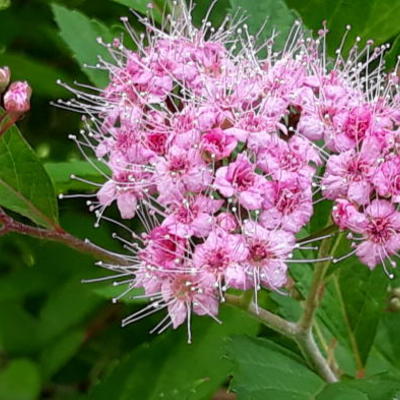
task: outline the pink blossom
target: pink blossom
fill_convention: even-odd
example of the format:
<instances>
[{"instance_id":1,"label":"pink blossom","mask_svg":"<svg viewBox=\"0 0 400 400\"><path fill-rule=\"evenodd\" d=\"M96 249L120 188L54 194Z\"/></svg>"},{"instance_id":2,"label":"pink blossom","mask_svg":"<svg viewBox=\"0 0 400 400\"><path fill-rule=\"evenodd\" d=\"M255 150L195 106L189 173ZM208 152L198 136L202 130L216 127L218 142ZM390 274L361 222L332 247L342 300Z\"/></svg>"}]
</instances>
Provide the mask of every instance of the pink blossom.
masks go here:
<instances>
[{"instance_id":1,"label":"pink blossom","mask_svg":"<svg viewBox=\"0 0 400 400\"><path fill-rule=\"evenodd\" d=\"M376 171L377 158L380 153L380 149L375 140L371 139L363 143L361 151L349 150L338 155L332 155L328 160L325 174L322 181L322 188L324 196L329 199L336 199L340 197L344 197L359 204L365 204L369 202L370 197L372 190L372 178Z\"/></svg>"},{"instance_id":2,"label":"pink blossom","mask_svg":"<svg viewBox=\"0 0 400 400\"><path fill-rule=\"evenodd\" d=\"M205 273L205 277L213 283L220 283L224 282L229 287L243 288L246 284L244 271L240 265L247 257L247 251L243 237L237 234L229 234L225 232L218 232L220 233L211 232L203 244L196 246L193 257L194 264L197 268Z\"/></svg>"},{"instance_id":3,"label":"pink blossom","mask_svg":"<svg viewBox=\"0 0 400 400\"><path fill-rule=\"evenodd\" d=\"M8 86L10 82L11 74L10 69L6 66L0 68L0 94L3 93Z\"/></svg>"},{"instance_id":4,"label":"pink blossom","mask_svg":"<svg viewBox=\"0 0 400 400\"><path fill-rule=\"evenodd\" d=\"M247 273L253 282L253 285L257 290L259 285L275 290L283 286L287 280L287 267L285 261L290 255L294 248L295 243L295 239L293 235L283 230L268 230L254 222L247 221L244 227L244 233L246 237L248 256L243 265Z\"/></svg>"},{"instance_id":5,"label":"pink blossom","mask_svg":"<svg viewBox=\"0 0 400 400\"><path fill-rule=\"evenodd\" d=\"M363 241L356 246L356 253L362 262L372 269L378 264L384 264L384 260L397 252L400 248L400 214L390 202L385 200L374 200L368 205L363 213L352 210L347 213L347 217L343 224L352 231L362 235Z\"/></svg>"},{"instance_id":6,"label":"pink blossom","mask_svg":"<svg viewBox=\"0 0 400 400\"><path fill-rule=\"evenodd\" d=\"M235 196L241 205L249 210L253 210L261 208L263 201L264 186L266 181L262 176L257 174L254 170L254 164L250 163L246 155L242 154L239 154L236 160L227 166L219 168L216 173L215 186L218 191L225 197L230 197Z\"/></svg>"},{"instance_id":7,"label":"pink blossom","mask_svg":"<svg viewBox=\"0 0 400 400\"><path fill-rule=\"evenodd\" d=\"M212 317L218 315L219 302L218 297L215 292L215 289L204 284L200 278L196 275L182 274L183 275L171 274L161 285L161 290L164 302L168 305L168 313L171 319L174 330L185 321L192 311L198 315L207 315Z\"/></svg>"},{"instance_id":8,"label":"pink blossom","mask_svg":"<svg viewBox=\"0 0 400 400\"><path fill-rule=\"evenodd\" d=\"M237 140L233 136L226 134L221 128L216 128L211 130L203 135L201 141L202 150L208 156L216 161L218 161L229 156L233 151L237 144Z\"/></svg>"},{"instance_id":9,"label":"pink blossom","mask_svg":"<svg viewBox=\"0 0 400 400\"><path fill-rule=\"evenodd\" d=\"M380 196L386 197L391 196L391 200L396 203L400 203L400 156L396 156L390 157L390 158L377 167L373 176L372 181L376 189Z\"/></svg>"},{"instance_id":10,"label":"pink blossom","mask_svg":"<svg viewBox=\"0 0 400 400\"><path fill-rule=\"evenodd\" d=\"M184 237L196 236L197 237L205 237L211 230L213 226L213 215L221 206L223 202L222 200L211 199L203 195L197 195L199 196L186 198L179 197L171 201L168 215L163 222L163 225L168 227L170 231L179 236Z\"/></svg>"},{"instance_id":11,"label":"pink blossom","mask_svg":"<svg viewBox=\"0 0 400 400\"><path fill-rule=\"evenodd\" d=\"M150 265L157 271L162 273L179 268L179 262L182 261L186 248L186 239L180 237L172 233L168 227L160 226L151 230L147 237L146 236L147 243L146 247L140 252L140 258L145 262Z\"/></svg>"},{"instance_id":12,"label":"pink blossom","mask_svg":"<svg viewBox=\"0 0 400 400\"><path fill-rule=\"evenodd\" d=\"M269 181L265 187L265 200L263 204L263 211L260 216L260 223L267 229L281 228L293 233L297 233L303 226L307 224L311 217L313 211L311 187L303 188L296 179L287 181Z\"/></svg>"},{"instance_id":13,"label":"pink blossom","mask_svg":"<svg viewBox=\"0 0 400 400\"><path fill-rule=\"evenodd\" d=\"M18 114L22 114L27 112L30 108L30 99L32 92L31 88L27 82L18 81L12 83L5 94L3 99L4 103L4 107L8 113Z\"/></svg>"}]
</instances>

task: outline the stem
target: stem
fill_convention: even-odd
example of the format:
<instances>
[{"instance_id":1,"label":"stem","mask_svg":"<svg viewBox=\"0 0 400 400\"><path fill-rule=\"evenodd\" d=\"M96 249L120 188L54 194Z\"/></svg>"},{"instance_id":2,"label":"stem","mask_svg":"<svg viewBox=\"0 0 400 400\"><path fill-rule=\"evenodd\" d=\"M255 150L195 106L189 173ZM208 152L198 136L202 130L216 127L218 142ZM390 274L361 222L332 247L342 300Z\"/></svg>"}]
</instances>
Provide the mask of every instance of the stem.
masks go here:
<instances>
[{"instance_id":1,"label":"stem","mask_svg":"<svg viewBox=\"0 0 400 400\"><path fill-rule=\"evenodd\" d=\"M80 252L88 254L103 261L114 263L120 265L128 265L131 263L126 258L117 254L108 251L99 247L87 240L82 240L77 238L60 228L56 230L50 230L39 228L21 223L15 220L0 209L0 222L2 226L0 230L0 235L13 232L63 244Z\"/></svg>"},{"instance_id":2,"label":"stem","mask_svg":"<svg viewBox=\"0 0 400 400\"><path fill-rule=\"evenodd\" d=\"M271 329L283 335L294 339L297 331L296 324L292 322L288 321L277 315L267 310L256 305L253 301L247 302L245 295L241 296L226 294L225 297L228 304L239 308L246 311L253 317Z\"/></svg>"},{"instance_id":3,"label":"stem","mask_svg":"<svg viewBox=\"0 0 400 400\"><path fill-rule=\"evenodd\" d=\"M330 383L338 382L338 379L326 360L323 356L319 348L316 343L311 329L303 331L299 328L295 338L296 342L306 360L311 366L314 370L318 372L320 376Z\"/></svg>"},{"instance_id":4,"label":"stem","mask_svg":"<svg viewBox=\"0 0 400 400\"><path fill-rule=\"evenodd\" d=\"M331 263L331 259L322 263L316 263L315 266L313 278L310 289L305 302L303 314L298 324L301 330L306 331L310 330L312 326L313 320L321 298L323 293L324 285L324 278L327 271ZM327 257L330 251L332 243L332 239L330 238L322 240L318 255L318 258L323 258Z\"/></svg>"}]
</instances>

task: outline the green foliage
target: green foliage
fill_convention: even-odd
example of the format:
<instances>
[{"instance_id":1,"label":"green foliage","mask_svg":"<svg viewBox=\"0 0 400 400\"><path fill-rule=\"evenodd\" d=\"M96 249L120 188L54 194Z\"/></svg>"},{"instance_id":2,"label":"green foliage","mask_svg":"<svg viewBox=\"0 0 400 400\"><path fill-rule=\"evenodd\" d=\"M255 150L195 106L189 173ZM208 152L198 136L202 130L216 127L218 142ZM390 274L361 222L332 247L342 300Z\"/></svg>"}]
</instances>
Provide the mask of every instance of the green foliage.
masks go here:
<instances>
[{"instance_id":1,"label":"green foliage","mask_svg":"<svg viewBox=\"0 0 400 400\"><path fill-rule=\"evenodd\" d=\"M260 400L276 398L280 400L387 400L397 398L400 394L400 380L395 376L384 374L369 377L365 379L346 381L333 384L327 384L322 379L309 369L297 355L270 341L263 339L257 339L241 336L243 337L235 337L229 345L228 354L234 365L232 388L238 393L239 400Z\"/></svg>"},{"instance_id":2,"label":"green foliage","mask_svg":"<svg viewBox=\"0 0 400 400\"><path fill-rule=\"evenodd\" d=\"M180 328L178 332L171 331L149 344L147 343L141 346L123 360L102 383L95 387L89 400L105 400L111 398L118 400L127 400L136 396L142 399L157 399L162 398L168 400L176 399L199 400L207 398L221 385L228 375L230 367L224 356L223 339L229 335L243 333L254 334L258 331L257 324L243 313L230 309L226 309L221 313L220 317L223 322L221 326L210 319L198 319L193 322L193 343L188 346L185 327ZM187 368L181 367L192 360L193 364Z\"/></svg>"},{"instance_id":3,"label":"green foliage","mask_svg":"<svg viewBox=\"0 0 400 400\"><path fill-rule=\"evenodd\" d=\"M0 400L36 400L40 391L40 374L37 365L26 359L16 359L9 364L0 374Z\"/></svg>"},{"instance_id":4,"label":"green foliage","mask_svg":"<svg viewBox=\"0 0 400 400\"><path fill-rule=\"evenodd\" d=\"M275 41L276 49L282 49L287 37L287 36L294 21L294 16L283 0L270 0L258 1L236 0L230 0L233 14L238 11L245 11L247 18L246 23L249 27L249 32L254 35L260 33L258 44L263 44L266 38L270 37L275 30L279 35ZM266 19L268 19L267 23L265 24Z\"/></svg>"},{"instance_id":5,"label":"green foliage","mask_svg":"<svg viewBox=\"0 0 400 400\"><path fill-rule=\"evenodd\" d=\"M20 53L7 52L1 56L1 63L10 66L12 70L12 76L14 80L26 80L29 75L29 83L35 94L39 94L45 97L53 98L60 96L65 95L66 91L58 85L56 83L58 79L62 79L64 81L71 81L70 77L51 66Z\"/></svg>"},{"instance_id":6,"label":"green foliage","mask_svg":"<svg viewBox=\"0 0 400 400\"><path fill-rule=\"evenodd\" d=\"M108 59L108 51L102 46L97 43L97 38L101 37L105 41L111 41L112 35L105 25L97 21L90 19L80 12L70 10L60 5L53 4L52 8L54 13L55 19L60 29L60 35L70 48L72 52L88 77L94 84L100 87L104 87L107 82L107 73L88 67L97 65L99 56Z\"/></svg>"},{"instance_id":7,"label":"green foliage","mask_svg":"<svg viewBox=\"0 0 400 400\"><path fill-rule=\"evenodd\" d=\"M282 347L272 342L262 339L257 339L243 336L234 338L228 348L228 354L230 359L234 361L233 382L232 387L238 394L240 400L263 400L267 398L278 398L281 400L311 400L321 391L325 384L321 378L309 369L297 355Z\"/></svg>"},{"instance_id":8,"label":"green foliage","mask_svg":"<svg viewBox=\"0 0 400 400\"><path fill-rule=\"evenodd\" d=\"M44 166L52 181L56 189L57 193L64 193L70 191L93 191L93 185L88 184L77 180L71 179L71 175L74 175L94 183L101 183L105 181L110 172L106 166L102 163L92 160L92 165L86 161L74 160L75 161L63 162L50 162L45 164Z\"/></svg>"},{"instance_id":9,"label":"green foliage","mask_svg":"<svg viewBox=\"0 0 400 400\"><path fill-rule=\"evenodd\" d=\"M400 32L400 28L397 22L400 17L400 2L389 0L368 0L370 1L358 0L349 1L341 0L337 1L323 0L286 0L287 5L297 11L307 26L316 31L322 27L322 21L327 21L327 25L330 32L328 46L332 55L340 43L345 30L346 25L350 25L352 29L349 34L349 38L345 47L348 49L354 43L354 39L359 35L364 41L372 39L378 44L383 43L391 39Z\"/></svg>"},{"instance_id":10,"label":"green foliage","mask_svg":"<svg viewBox=\"0 0 400 400\"><path fill-rule=\"evenodd\" d=\"M162 23L162 16L165 12L167 5L160 1L152 1L151 3L147 0L111 0L126 6L145 15L149 15L154 18L155 22ZM153 5L151 12L148 6L149 3Z\"/></svg>"},{"instance_id":11,"label":"green foliage","mask_svg":"<svg viewBox=\"0 0 400 400\"><path fill-rule=\"evenodd\" d=\"M13 126L3 135L0 141L0 205L25 216L29 218L37 224L47 227L53 227L57 224L58 214L58 210L53 187L51 181L37 157L20 133L17 127Z\"/></svg>"}]
</instances>

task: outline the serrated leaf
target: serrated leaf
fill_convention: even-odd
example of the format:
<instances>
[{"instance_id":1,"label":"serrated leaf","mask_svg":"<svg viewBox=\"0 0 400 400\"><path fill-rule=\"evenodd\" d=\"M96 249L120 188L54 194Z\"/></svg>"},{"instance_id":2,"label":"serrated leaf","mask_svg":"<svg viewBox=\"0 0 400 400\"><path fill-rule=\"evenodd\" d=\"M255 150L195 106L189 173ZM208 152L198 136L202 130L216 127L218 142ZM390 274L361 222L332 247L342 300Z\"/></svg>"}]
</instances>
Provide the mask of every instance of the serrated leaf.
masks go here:
<instances>
[{"instance_id":1,"label":"serrated leaf","mask_svg":"<svg viewBox=\"0 0 400 400\"><path fill-rule=\"evenodd\" d=\"M37 365L31 361L26 359L17 359L9 363L0 373L0 400L36 400L40 390L40 376Z\"/></svg>"},{"instance_id":2,"label":"serrated leaf","mask_svg":"<svg viewBox=\"0 0 400 400\"><path fill-rule=\"evenodd\" d=\"M247 15L246 24L248 25L250 34L255 35L258 33L263 26L266 20L268 20L259 36L259 44L261 44L275 31L280 34L275 41L275 47L277 50L281 50L285 43L289 31L294 21L294 16L292 12L287 6L283 0L267 0L259 1L237 0L230 0L233 15L237 11L245 12L246 17Z\"/></svg>"},{"instance_id":3,"label":"serrated leaf","mask_svg":"<svg viewBox=\"0 0 400 400\"><path fill-rule=\"evenodd\" d=\"M104 41L112 41L112 35L110 31L106 26L99 22L89 18L83 14L77 11L69 9L57 4L53 4L52 7L55 19L60 29L60 34L62 38L70 48L81 67L86 64L91 65L97 65L99 56L109 60L109 53L105 48L97 43L97 38L102 37ZM83 71L93 83L99 87L105 87L108 81L108 76L107 72L91 68L82 68Z\"/></svg>"},{"instance_id":4,"label":"serrated leaf","mask_svg":"<svg viewBox=\"0 0 400 400\"><path fill-rule=\"evenodd\" d=\"M400 378L389 374L381 374L364 379L359 379L344 381L329 385L316 397L316 400L398 400L400 397Z\"/></svg>"},{"instance_id":5,"label":"serrated leaf","mask_svg":"<svg viewBox=\"0 0 400 400\"><path fill-rule=\"evenodd\" d=\"M311 400L324 387L325 383L319 376L309 369L297 355L282 347L268 340L241 336L233 338L228 348L228 357L234 362L232 389L237 392L239 400L263 400L267 399L292 400Z\"/></svg>"},{"instance_id":6,"label":"serrated leaf","mask_svg":"<svg viewBox=\"0 0 400 400\"><path fill-rule=\"evenodd\" d=\"M55 193L50 179L42 165L32 149L22 136L15 124L0 138L0 205L31 219L34 223L50 228L57 226L58 214L58 210Z\"/></svg>"},{"instance_id":7,"label":"serrated leaf","mask_svg":"<svg viewBox=\"0 0 400 400\"><path fill-rule=\"evenodd\" d=\"M188 345L185 325L177 331L171 331L152 341L150 345L142 345L125 358L106 379L94 388L93 393L89 396L89 400L125 400L136 399L157 400L161 398L165 400L177 399L182 400L202 400L210 397L228 376L230 368L229 363L223 356L224 349L223 342L228 335L244 333L255 334L258 329L258 325L241 311L229 309L224 309L220 316L224 324L220 325L208 318L203 317L193 318L193 343Z\"/></svg>"},{"instance_id":8,"label":"serrated leaf","mask_svg":"<svg viewBox=\"0 0 400 400\"><path fill-rule=\"evenodd\" d=\"M103 163L93 160L95 167L88 162L76 160L77 161L61 162L54 162L46 163L44 166L52 181L56 189L57 193L63 193L71 190L76 191L93 191L93 185L88 184L77 180L71 179L71 174L94 183L100 183L105 182L107 176L110 172L107 166Z\"/></svg>"}]
</instances>

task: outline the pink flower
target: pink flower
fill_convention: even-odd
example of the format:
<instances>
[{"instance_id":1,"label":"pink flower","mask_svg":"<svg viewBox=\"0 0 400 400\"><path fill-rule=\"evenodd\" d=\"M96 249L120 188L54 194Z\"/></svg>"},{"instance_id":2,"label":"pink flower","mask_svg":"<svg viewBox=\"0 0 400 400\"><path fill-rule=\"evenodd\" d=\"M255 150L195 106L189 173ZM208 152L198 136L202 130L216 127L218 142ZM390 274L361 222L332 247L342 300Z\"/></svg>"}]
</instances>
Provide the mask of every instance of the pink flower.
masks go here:
<instances>
[{"instance_id":1,"label":"pink flower","mask_svg":"<svg viewBox=\"0 0 400 400\"><path fill-rule=\"evenodd\" d=\"M212 178L210 169L202 159L198 150L194 149L187 151L177 146L172 146L164 157L160 157L155 164L155 178L157 182L157 187L162 196L159 200L168 202L168 198L175 193L184 193L188 191L198 193L210 185Z\"/></svg>"},{"instance_id":2,"label":"pink flower","mask_svg":"<svg viewBox=\"0 0 400 400\"><path fill-rule=\"evenodd\" d=\"M221 286L223 281L229 287L243 288L246 284L244 271L240 265L247 258L247 251L243 237L237 234L229 234L225 232L218 232L220 233L211 232L204 243L196 246L193 257L193 261L196 268L204 273L204 279L208 280L213 284L217 283Z\"/></svg>"},{"instance_id":3,"label":"pink flower","mask_svg":"<svg viewBox=\"0 0 400 400\"><path fill-rule=\"evenodd\" d=\"M295 135L290 138L287 142L271 134L269 141L258 151L257 164L266 174L271 174L274 179L279 180L284 180L297 179L303 184L308 185L315 172L315 167L311 165L312 163L317 165L320 164L320 158L317 151L308 140Z\"/></svg>"},{"instance_id":4,"label":"pink flower","mask_svg":"<svg viewBox=\"0 0 400 400\"><path fill-rule=\"evenodd\" d=\"M8 86L10 82L11 74L10 69L6 66L0 68L0 94L3 93Z\"/></svg>"},{"instance_id":5,"label":"pink flower","mask_svg":"<svg viewBox=\"0 0 400 400\"><path fill-rule=\"evenodd\" d=\"M151 174L147 172L144 172L142 168L136 165L130 166L123 163L117 164L111 164L114 168L113 178L105 183L97 193L97 197L101 206L109 206L116 200L118 208L123 219L130 219L135 216L138 202L154 190L154 185L152 185Z\"/></svg>"},{"instance_id":6,"label":"pink flower","mask_svg":"<svg viewBox=\"0 0 400 400\"><path fill-rule=\"evenodd\" d=\"M378 264L384 264L384 260L392 255L396 254L400 247L400 214L391 203L385 200L374 200L366 208L364 213L357 212L353 210L348 215L343 224L353 232L361 234L363 241L356 246L356 253L362 262L372 269Z\"/></svg>"},{"instance_id":7,"label":"pink flower","mask_svg":"<svg viewBox=\"0 0 400 400\"><path fill-rule=\"evenodd\" d=\"M236 217L232 214L228 212L220 212L216 218L216 222L217 226L227 232L232 232L236 230L238 226L238 222Z\"/></svg>"},{"instance_id":8,"label":"pink flower","mask_svg":"<svg viewBox=\"0 0 400 400\"><path fill-rule=\"evenodd\" d=\"M338 155L332 155L328 160L325 174L322 180L322 185L323 195L329 199L335 199L344 197L359 204L365 204L369 202L370 196L373 188L371 180L376 171L377 159L380 153L380 148L375 140L371 138L368 141L364 142L360 151L353 150L349 150Z\"/></svg>"},{"instance_id":9,"label":"pink flower","mask_svg":"<svg viewBox=\"0 0 400 400\"><path fill-rule=\"evenodd\" d=\"M293 233L297 233L302 227L308 223L313 212L311 187L303 188L296 179L287 181L274 181L268 182L265 188L265 200L263 204L263 211L260 216L260 223L267 229L281 228Z\"/></svg>"},{"instance_id":10,"label":"pink flower","mask_svg":"<svg viewBox=\"0 0 400 400\"><path fill-rule=\"evenodd\" d=\"M161 286L162 297L167 306L169 315L174 329L181 325L187 318L190 322L190 315L192 311L198 315L206 315L214 317L218 314L219 300L214 288L205 285L197 275L181 274L171 274L168 278L164 280Z\"/></svg>"},{"instance_id":11,"label":"pink flower","mask_svg":"<svg viewBox=\"0 0 400 400\"><path fill-rule=\"evenodd\" d=\"M255 210L261 208L263 201L264 186L266 181L263 177L255 172L255 166L251 164L246 155L242 154L239 154L236 160L227 166L219 168L216 173L215 186L218 191L225 197L230 197L235 196L241 205L250 210Z\"/></svg>"},{"instance_id":12,"label":"pink flower","mask_svg":"<svg viewBox=\"0 0 400 400\"><path fill-rule=\"evenodd\" d=\"M17 81L19 82L13 82L9 87L7 91L4 95L4 107L8 113L18 114L22 114L27 112L30 108L30 99L32 92L31 88L27 82Z\"/></svg>"},{"instance_id":13,"label":"pink flower","mask_svg":"<svg viewBox=\"0 0 400 400\"><path fill-rule=\"evenodd\" d=\"M295 239L293 235L283 230L268 230L252 221L248 221L244 226L244 233L246 237L248 256L243 265L247 273L250 277L254 287L258 290L259 285L275 290L285 285L287 278L287 266L285 262L289 257L294 248L295 243Z\"/></svg>"},{"instance_id":14,"label":"pink flower","mask_svg":"<svg viewBox=\"0 0 400 400\"><path fill-rule=\"evenodd\" d=\"M168 227L160 226L151 230L147 237L146 236L147 243L146 247L140 251L140 258L147 264L151 265L156 272L164 273L179 268L181 262L182 262L186 248L187 240L172 233L171 232Z\"/></svg>"},{"instance_id":15,"label":"pink flower","mask_svg":"<svg viewBox=\"0 0 400 400\"><path fill-rule=\"evenodd\" d=\"M391 157L376 168L375 172L372 179L374 185L379 195L385 197L391 196L391 200L396 203L400 203L400 156L396 155Z\"/></svg>"},{"instance_id":16,"label":"pink flower","mask_svg":"<svg viewBox=\"0 0 400 400\"><path fill-rule=\"evenodd\" d=\"M199 196L185 198L179 197L170 203L170 208L167 216L163 222L163 225L168 227L170 231L177 235L185 238L190 236L205 237L211 230L213 226L213 215L221 206L224 201L211 199L203 195L197 195Z\"/></svg>"},{"instance_id":17,"label":"pink flower","mask_svg":"<svg viewBox=\"0 0 400 400\"><path fill-rule=\"evenodd\" d=\"M233 136L226 134L223 130L219 128L215 128L203 135L201 139L201 143L202 151L213 160L218 161L229 156L233 151L237 144L237 140Z\"/></svg>"}]
</instances>

